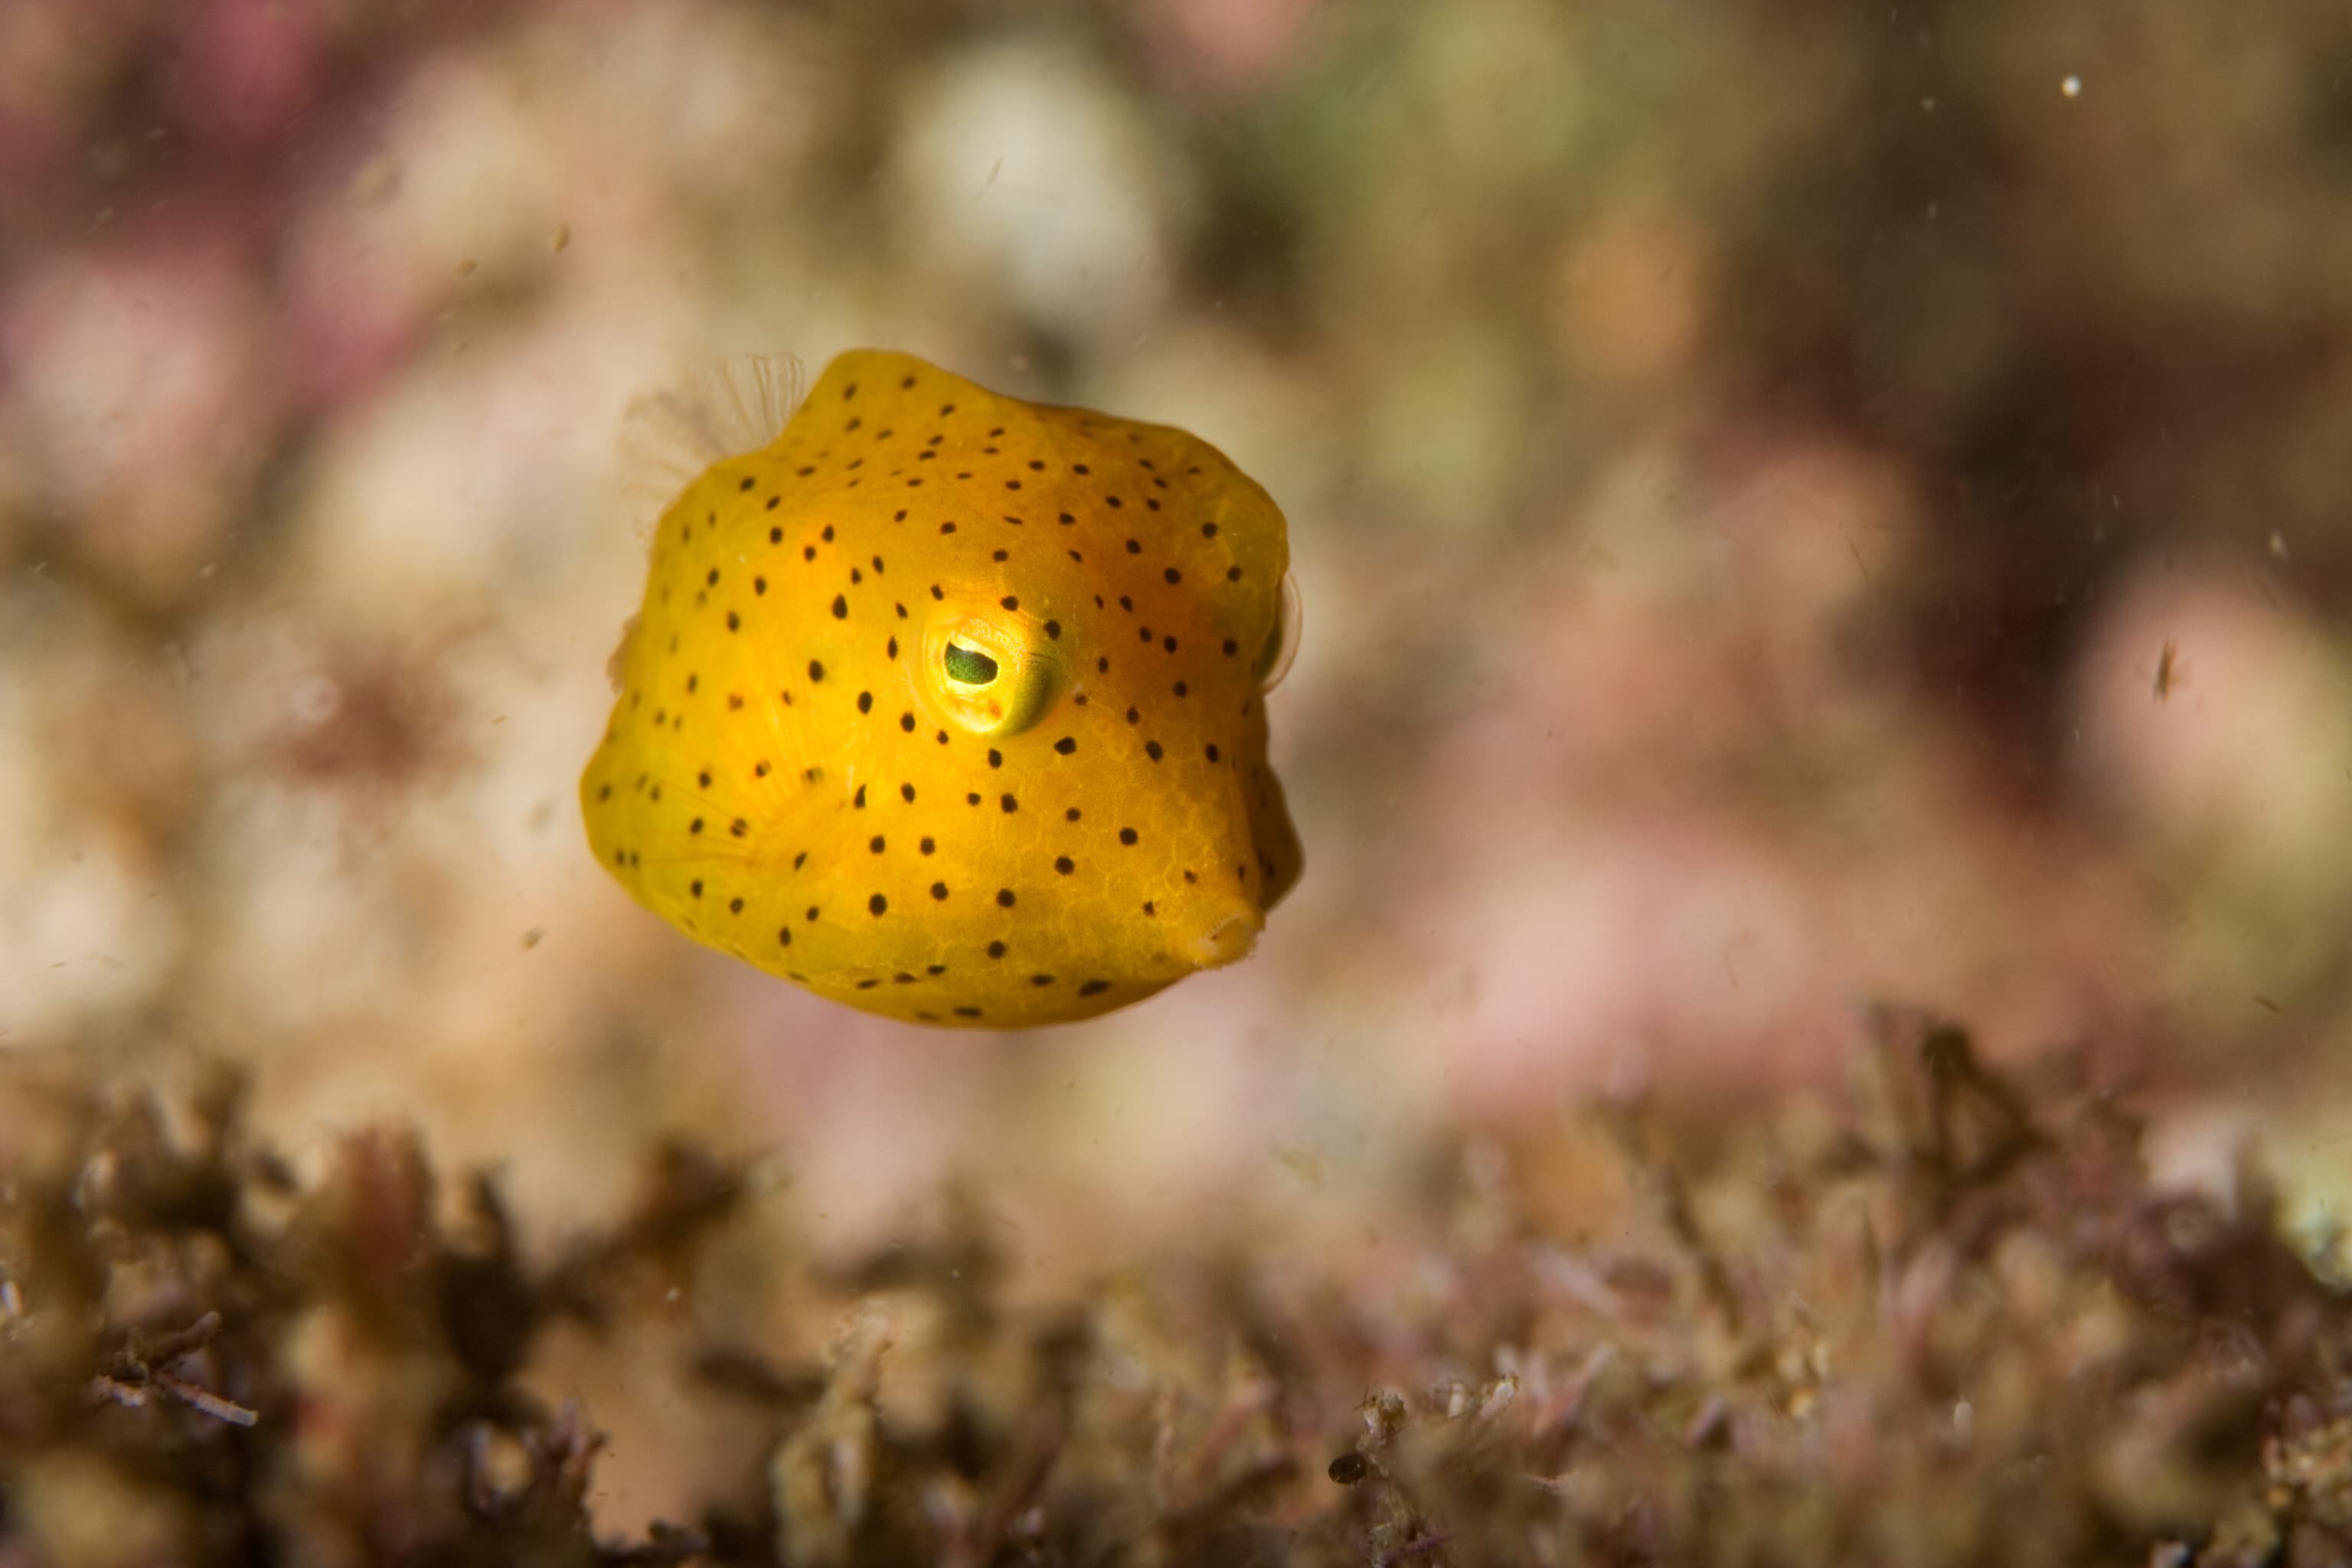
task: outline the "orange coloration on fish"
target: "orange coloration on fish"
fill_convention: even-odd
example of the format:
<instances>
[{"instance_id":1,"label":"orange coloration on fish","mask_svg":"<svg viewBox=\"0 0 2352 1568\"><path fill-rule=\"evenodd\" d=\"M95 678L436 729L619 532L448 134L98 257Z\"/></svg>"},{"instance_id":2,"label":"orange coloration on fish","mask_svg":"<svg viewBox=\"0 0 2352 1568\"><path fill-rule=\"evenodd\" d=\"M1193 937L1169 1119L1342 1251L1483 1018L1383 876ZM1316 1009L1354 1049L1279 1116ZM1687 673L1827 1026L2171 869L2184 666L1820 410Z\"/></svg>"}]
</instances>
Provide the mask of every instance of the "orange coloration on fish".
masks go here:
<instances>
[{"instance_id":1,"label":"orange coloration on fish","mask_svg":"<svg viewBox=\"0 0 2352 1568\"><path fill-rule=\"evenodd\" d=\"M581 790L594 853L637 900L694 938L857 1008L928 1024L1011 1028L1084 1018L1143 998L1190 973L1242 958L1301 869L1300 849L1268 760L1264 694L1286 663L1297 626L1281 511L1216 449L1181 430L1002 396L905 353L857 351L837 357L768 446L713 462L670 501L656 528L645 600L614 660L617 702Z\"/></svg>"}]
</instances>

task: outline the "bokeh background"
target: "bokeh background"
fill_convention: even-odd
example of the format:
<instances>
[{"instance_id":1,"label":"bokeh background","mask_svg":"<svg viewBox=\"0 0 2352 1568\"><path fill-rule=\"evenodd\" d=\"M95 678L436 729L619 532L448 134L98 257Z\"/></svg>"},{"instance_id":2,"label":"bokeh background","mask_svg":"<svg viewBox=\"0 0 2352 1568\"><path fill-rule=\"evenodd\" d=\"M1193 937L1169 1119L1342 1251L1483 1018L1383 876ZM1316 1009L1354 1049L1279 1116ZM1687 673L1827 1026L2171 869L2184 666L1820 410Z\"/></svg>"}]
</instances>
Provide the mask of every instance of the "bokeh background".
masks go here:
<instances>
[{"instance_id":1,"label":"bokeh background","mask_svg":"<svg viewBox=\"0 0 2352 1568\"><path fill-rule=\"evenodd\" d=\"M1864 1003L1923 1005L1967 1020L1996 1058L2082 1044L2169 1103L2182 1161L2244 1131L2321 1206L2347 1184L2352 860L2352 13L2328 0L1850 5L1759 0L9 0L0 6L0 1045L164 1076L200 1058L251 1064L257 1113L299 1170L355 1124L414 1121L447 1165L496 1164L531 1236L609 1217L657 1134L768 1152L819 1244L868 1245L955 1180L976 1183L1013 1251L1040 1269L1089 1269L1274 1211L1358 1215L1422 1151L1472 1129L1507 1140L1582 1094L1644 1094L1736 1118L1780 1088L1833 1079ZM609 703L604 664L643 572L642 514L616 454L624 405L721 356L903 346L1001 389L1184 425L1223 447L1284 503L1307 616L1302 655L1271 712L1308 870L1252 961L1096 1023L1018 1037L929 1034L865 1019L698 949L629 904L585 854L572 788Z\"/></svg>"}]
</instances>

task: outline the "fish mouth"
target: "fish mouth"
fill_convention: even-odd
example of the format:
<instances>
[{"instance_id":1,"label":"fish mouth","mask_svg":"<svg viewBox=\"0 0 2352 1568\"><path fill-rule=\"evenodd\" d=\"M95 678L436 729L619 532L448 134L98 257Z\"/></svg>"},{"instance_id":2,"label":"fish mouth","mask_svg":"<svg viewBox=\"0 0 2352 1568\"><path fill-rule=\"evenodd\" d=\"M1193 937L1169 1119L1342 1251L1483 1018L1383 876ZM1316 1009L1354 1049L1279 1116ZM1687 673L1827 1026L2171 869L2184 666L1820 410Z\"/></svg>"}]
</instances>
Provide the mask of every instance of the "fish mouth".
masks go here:
<instances>
[{"instance_id":1,"label":"fish mouth","mask_svg":"<svg viewBox=\"0 0 2352 1568\"><path fill-rule=\"evenodd\" d=\"M1264 924L1263 914L1253 905L1236 904L1212 914L1187 946L1184 956L1200 969L1213 969L1234 963L1250 955Z\"/></svg>"}]
</instances>

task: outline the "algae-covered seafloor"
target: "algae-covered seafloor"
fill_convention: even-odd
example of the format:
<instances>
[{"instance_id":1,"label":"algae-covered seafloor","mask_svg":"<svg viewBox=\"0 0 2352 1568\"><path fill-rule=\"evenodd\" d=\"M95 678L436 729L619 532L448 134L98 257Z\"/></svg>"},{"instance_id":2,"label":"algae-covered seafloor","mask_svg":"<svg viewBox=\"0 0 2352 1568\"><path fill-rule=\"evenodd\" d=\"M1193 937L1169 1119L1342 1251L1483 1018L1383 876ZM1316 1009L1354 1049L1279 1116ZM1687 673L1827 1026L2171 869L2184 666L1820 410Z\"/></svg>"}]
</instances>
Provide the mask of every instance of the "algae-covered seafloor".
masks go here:
<instances>
[{"instance_id":1,"label":"algae-covered seafloor","mask_svg":"<svg viewBox=\"0 0 2352 1568\"><path fill-rule=\"evenodd\" d=\"M11 1535L34 1562L85 1563L1286 1563L2328 1564L2352 1549L2352 1306L2278 1239L2269 1187L2249 1167L2221 1194L2152 1187L2126 1100L2069 1058L2013 1079L1986 1070L1958 1028L1883 1014L1856 1047L1849 1092L1724 1140L1621 1105L1515 1142L1434 1150L1360 1237L1205 1235L1150 1262L1015 1300L980 1190L959 1194L923 1231L864 1258L818 1266L777 1215L761 1175L680 1145L648 1152L628 1217L531 1260L519 1255L495 1180L446 1173L396 1129L347 1137L316 1187L301 1187L241 1122L236 1078L209 1074L176 1100L92 1084L68 1067L11 1075L8 1120L44 1130L1 1207L0 1435ZM598 1411L541 1391L553 1342L675 1382L683 1440L706 1456L707 1510L625 1537L594 1529Z\"/></svg>"}]
</instances>

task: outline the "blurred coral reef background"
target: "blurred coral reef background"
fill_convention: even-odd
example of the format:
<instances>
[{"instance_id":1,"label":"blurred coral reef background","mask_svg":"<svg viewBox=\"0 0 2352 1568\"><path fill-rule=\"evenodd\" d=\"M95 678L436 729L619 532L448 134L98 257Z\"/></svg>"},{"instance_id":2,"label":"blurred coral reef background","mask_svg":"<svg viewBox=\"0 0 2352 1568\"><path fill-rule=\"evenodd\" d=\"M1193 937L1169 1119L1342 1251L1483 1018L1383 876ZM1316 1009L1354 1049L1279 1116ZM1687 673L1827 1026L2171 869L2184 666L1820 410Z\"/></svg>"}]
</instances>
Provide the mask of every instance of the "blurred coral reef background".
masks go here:
<instances>
[{"instance_id":1,"label":"blurred coral reef background","mask_svg":"<svg viewBox=\"0 0 2352 1568\"><path fill-rule=\"evenodd\" d=\"M1423 1150L1472 1128L1508 1142L1586 1093L1643 1093L1738 1117L1765 1091L1833 1080L1864 1004L1885 997L1966 1018L1997 1059L2082 1042L2169 1097L2184 1170L2243 1130L2315 1205L2352 1184L2343 1061L2352 1034L2352 14L2329 3L1796 5L1753 0L9 0L0 6L0 1042L165 1077L200 1057L251 1065L257 1121L310 1174L352 1126L413 1121L446 1166L498 1165L528 1237L617 1215L656 1136L776 1153L812 1237L866 1247L955 1177L975 1177L1018 1265L1066 1277L1278 1211L1360 1225ZM1094 1024L1015 1038L931 1035L852 1015L695 947L629 904L585 855L572 790L608 704L604 661L639 587L646 517L614 457L624 405L719 356L902 346L1003 390L1185 425L1224 448L1286 508L1308 624L1273 720L1308 869L1251 961Z\"/></svg>"}]
</instances>

